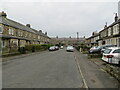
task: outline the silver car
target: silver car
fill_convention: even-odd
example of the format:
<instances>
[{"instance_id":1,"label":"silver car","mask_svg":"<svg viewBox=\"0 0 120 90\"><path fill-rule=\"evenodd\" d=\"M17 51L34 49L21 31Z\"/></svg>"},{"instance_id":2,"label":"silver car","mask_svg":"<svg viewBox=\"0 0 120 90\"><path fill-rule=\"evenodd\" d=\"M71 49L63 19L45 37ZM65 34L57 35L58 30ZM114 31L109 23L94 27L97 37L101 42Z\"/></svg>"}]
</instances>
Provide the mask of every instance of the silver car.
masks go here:
<instances>
[{"instance_id":1,"label":"silver car","mask_svg":"<svg viewBox=\"0 0 120 90\"><path fill-rule=\"evenodd\" d=\"M74 47L72 46L67 46L67 47L66 51L71 52L75 51L74 50Z\"/></svg>"}]
</instances>

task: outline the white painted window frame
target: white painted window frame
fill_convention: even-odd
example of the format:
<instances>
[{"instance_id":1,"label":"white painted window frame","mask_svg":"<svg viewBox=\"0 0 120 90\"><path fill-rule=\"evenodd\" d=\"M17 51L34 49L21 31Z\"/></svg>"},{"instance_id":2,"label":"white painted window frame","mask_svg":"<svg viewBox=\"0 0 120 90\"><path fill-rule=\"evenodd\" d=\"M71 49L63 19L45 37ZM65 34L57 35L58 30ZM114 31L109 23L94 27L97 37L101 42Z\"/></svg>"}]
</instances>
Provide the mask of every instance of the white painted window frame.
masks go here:
<instances>
[{"instance_id":1,"label":"white painted window frame","mask_svg":"<svg viewBox=\"0 0 120 90\"><path fill-rule=\"evenodd\" d=\"M117 24L113 26L113 35L119 34L119 24Z\"/></svg>"},{"instance_id":2,"label":"white painted window frame","mask_svg":"<svg viewBox=\"0 0 120 90\"><path fill-rule=\"evenodd\" d=\"M108 36L111 36L111 30L112 32L111 26L108 30Z\"/></svg>"},{"instance_id":3,"label":"white painted window frame","mask_svg":"<svg viewBox=\"0 0 120 90\"><path fill-rule=\"evenodd\" d=\"M3 26L0 26L1 30L0 33L3 33Z\"/></svg>"}]
</instances>

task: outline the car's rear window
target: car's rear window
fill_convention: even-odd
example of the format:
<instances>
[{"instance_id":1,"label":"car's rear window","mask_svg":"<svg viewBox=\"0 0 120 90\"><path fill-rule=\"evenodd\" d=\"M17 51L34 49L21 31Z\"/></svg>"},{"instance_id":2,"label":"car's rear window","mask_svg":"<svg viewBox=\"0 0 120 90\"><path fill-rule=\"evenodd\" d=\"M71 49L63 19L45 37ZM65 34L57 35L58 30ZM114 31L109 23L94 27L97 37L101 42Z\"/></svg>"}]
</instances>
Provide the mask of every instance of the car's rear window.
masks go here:
<instances>
[{"instance_id":1,"label":"car's rear window","mask_svg":"<svg viewBox=\"0 0 120 90\"><path fill-rule=\"evenodd\" d=\"M120 53L120 49L118 49L113 52L114 53Z\"/></svg>"},{"instance_id":2,"label":"car's rear window","mask_svg":"<svg viewBox=\"0 0 120 90\"><path fill-rule=\"evenodd\" d=\"M108 54L113 50L111 49L106 49L104 52L104 54Z\"/></svg>"}]
</instances>

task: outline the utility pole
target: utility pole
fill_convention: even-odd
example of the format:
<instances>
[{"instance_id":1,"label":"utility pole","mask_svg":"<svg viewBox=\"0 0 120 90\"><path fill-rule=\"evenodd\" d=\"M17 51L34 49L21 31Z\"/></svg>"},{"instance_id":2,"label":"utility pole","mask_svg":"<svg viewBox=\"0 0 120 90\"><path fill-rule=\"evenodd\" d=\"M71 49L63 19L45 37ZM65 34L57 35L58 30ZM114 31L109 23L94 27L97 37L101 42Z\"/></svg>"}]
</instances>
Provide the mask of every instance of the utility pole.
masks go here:
<instances>
[{"instance_id":1,"label":"utility pole","mask_svg":"<svg viewBox=\"0 0 120 90\"><path fill-rule=\"evenodd\" d=\"M79 42L79 33L77 31L77 45Z\"/></svg>"},{"instance_id":2,"label":"utility pole","mask_svg":"<svg viewBox=\"0 0 120 90\"><path fill-rule=\"evenodd\" d=\"M77 41L79 37L79 33L77 31Z\"/></svg>"}]
</instances>

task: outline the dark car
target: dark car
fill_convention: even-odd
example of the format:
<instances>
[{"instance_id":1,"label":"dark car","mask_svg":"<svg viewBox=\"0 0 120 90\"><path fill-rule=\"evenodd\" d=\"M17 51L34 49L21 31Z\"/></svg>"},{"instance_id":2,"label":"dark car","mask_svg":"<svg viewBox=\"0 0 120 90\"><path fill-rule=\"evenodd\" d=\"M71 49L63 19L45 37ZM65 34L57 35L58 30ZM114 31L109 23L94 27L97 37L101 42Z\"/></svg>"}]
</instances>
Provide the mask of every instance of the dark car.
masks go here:
<instances>
[{"instance_id":1,"label":"dark car","mask_svg":"<svg viewBox=\"0 0 120 90\"><path fill-rule=\"evenodd\" d=\"M116 47L116 45L101 45L103 46L99 46L95 49L89 51L90 54L102 54L103 51L104 53L104 50L110 47Z\"/></svg>"}]
</instances>

